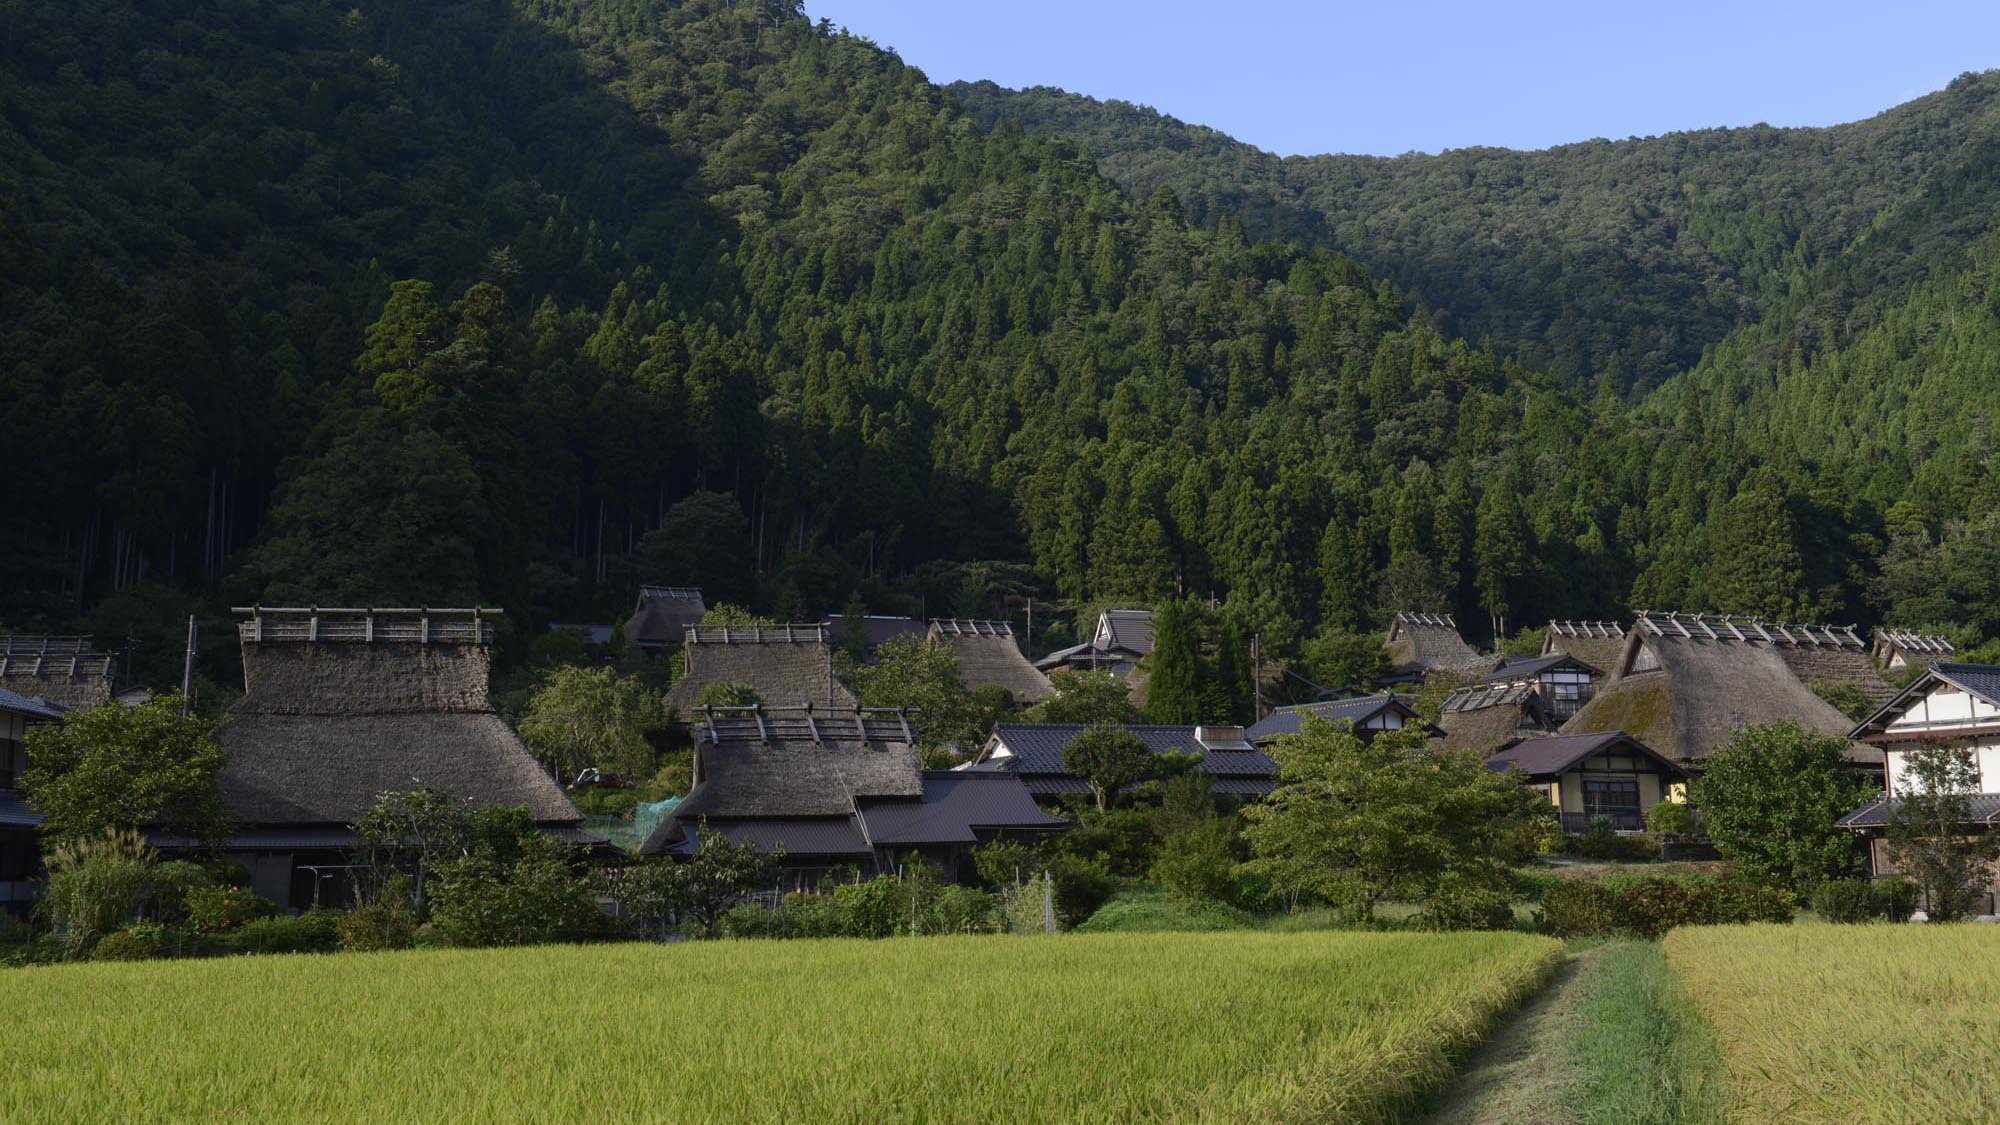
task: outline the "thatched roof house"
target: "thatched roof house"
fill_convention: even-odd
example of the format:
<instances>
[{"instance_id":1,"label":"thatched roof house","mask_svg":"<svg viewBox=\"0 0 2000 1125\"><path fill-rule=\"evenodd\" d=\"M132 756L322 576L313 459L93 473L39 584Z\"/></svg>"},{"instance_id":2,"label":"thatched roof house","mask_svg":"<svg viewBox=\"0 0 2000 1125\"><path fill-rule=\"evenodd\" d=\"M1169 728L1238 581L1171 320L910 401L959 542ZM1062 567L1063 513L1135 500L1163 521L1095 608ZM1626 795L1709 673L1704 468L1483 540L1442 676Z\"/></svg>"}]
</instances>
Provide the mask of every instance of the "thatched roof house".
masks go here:
<instances>
[{"instance_id":1,"label":"thatched roof house","mask_svg":"<svg viewBox=\"0 0 2000 1125\"><path fill-rule=\"evenodd\" d=\"M1742 727L1790 719L1808 729L1844 737L1852 723L1812 691L1794 669L1815 666L1795 649L1859 646L1849 631L1792 625L1774 625L1738 618L1640 613L1626 639L1625 646L1594 698L1561 728L1564 734L1623 731L1679 764L1697 766ZM1880 769L1881 751L1857 745L1849 756L1859 767Z\"/></svg>"},{"instance_id":2,"label":"thatched roof house","mask_svg":"<svg viewBox=\"0 0 2000 1125\"><path fill-rule=\"evenodd\" d=\"M695 725L694 787L642 846L644 854L692 855L698 851L700 825L733 841L784 854L785 883L808 888L833 871L850 868L863 875L890 869L909 851L925 851L956 868L966 848L1009 830L1040 832L1062 827L1066 823L1041 813L1017 779L974 779L923 771L907 716L894 711L747 708L705 708Z\"/></svg>"},{"instance_id":3,"label":"thatched roof house","mask_svg":"<svg viewBox=\"0 0 2000 1125\"><path fill-rule=\"evenodd\" d=\"M1925 669L1935 662L1952 660L1955 650L1951 641L1941 635L1921 634L1909 631L1878 628L1875 633L1872 654L1876 666L1886 672L1900 672L1910 668Z\"/></svg>"},{"instance_id":4,"label":"thatched roof house","mask_svg":"<svg viewBox=\"0 0 2000 1125\"><path fill-rule=\"evenodd\" d=\"M1032 664L1019 649L1009 623L1002 621L983 621L940 619L930 622L929 638L932 642L948 645L957 657L961 681L969 691L988 685L1002 686L1019 703L1034 703L1053 697L1055 690L1049 679Z\"/></svg>"},{"instance_id":5,"label":"thatched roof house","mask_svg":"<svg viewBox=\"0 0 2000 1125\"><path fill-rule=\"evenodd\" d=\"M68 710L87 710L108 703L113 697L112 655L94 650L89 636L0 635L0 688L30 699L42 699Z\"/></svg>"},{"instance_id":6,"label":"thatched roof house","mask_svg":"<svg viewBox=\"0 0 2000 1125\"><path fill-rule=\"evenodd\" d=\"M1551 621L1546 625L1542 656L1559 654L1572 656L1599 670L1607 670L1613 667L1623 652L1627 632L1623 624L1615 621Z\"/></svg>"},{"instance_id":7,"label":"thatched roof house","mask_svg":"<svg viewBox=\"0 0 2000 1125\"><path fill-rule=\"evenodd\" d=\"M700 623L707 612L701 588L657 585L642 585L639 590L635 611L622 627L626 645L646 651L663 651L681 643L686 628Z\"/></svg>"},{"instance_id":8,"label":"thatched roof house","mask_svg":"<svg viewBox=\"0 0 2000 1125\"><path fill-rule=\"evenodd\" d=\"M524 806L544 829L581 843L581 813L493 710L487 695L494 610L279 609L248 606L239 627L246 695L230 709L220 740L231 761L217 779L227 811L240 827L224 850L252 871L254 890L275 901L300 906L325 898L313 866L333 867L360 840L351 827L383 792L428 787L483 806Z\"/></svg>"},{"instance_id":9,"label":"thatched roof house","mask_svg":"<svg viewBox=\"0 0 2000 1125\"><path fill-rule=\"evenodd\" d=\"M1463 672L1482 668L1483 662L1475 650L1462 638L1451 615L1399 612L1393 618L1385 642L1391 664L1398 672L1424 674L1440 671Z\"/></svg>"},{"instance_id":10,"label":"thatched roof house","mask_svg":"<svg viewBox=\"0 0 2000 1125\"><path fill-rule=\"evenodd\" d=\"M666 702L684 716L693 716L707 687L719 684L744 684L755 690L762 705L777 708L816 707L828 709L851 708L858 704L855 695L835 677L826 628L818 623L771 626L690 626L685 632L682 675L666 695Z\"/></svg>"},{"instance_id":11,"label":"thatched roof house","mask_svg":"<svg viewBox=\"0 0 2000 1125\"><path fill-rule=\"evenodd\" d=\"M1455 690L1443 701L1438 722L1443 732L1440 742L1443 749L1471 751L1486 756L1520 739L1553 733L1558 725L1550 721L1533 680L1518 679L1509 681L1484 682Z\"/></svg>"}]
</instances>

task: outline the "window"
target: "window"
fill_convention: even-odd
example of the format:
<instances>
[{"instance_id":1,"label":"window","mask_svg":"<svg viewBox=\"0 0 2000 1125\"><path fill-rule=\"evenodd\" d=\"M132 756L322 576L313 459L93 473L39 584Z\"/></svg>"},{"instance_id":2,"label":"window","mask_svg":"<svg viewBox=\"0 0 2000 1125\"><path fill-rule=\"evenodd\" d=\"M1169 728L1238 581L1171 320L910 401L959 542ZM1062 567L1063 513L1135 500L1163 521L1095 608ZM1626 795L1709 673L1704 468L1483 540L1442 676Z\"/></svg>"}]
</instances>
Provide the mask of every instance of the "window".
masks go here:
<instances>
[{"instance_id":1,"label":"window","mask_svg":"<svg viewBox=\"0 0 2000 1125\"><path fill-rule=\"evenodd\" d=\"M1636 814L1640 809L1639 786L1635 778L1596 778L1586 777L1581 781L1585 816L1608 815L1619 813Z\"/></svg>"}]
</instances>

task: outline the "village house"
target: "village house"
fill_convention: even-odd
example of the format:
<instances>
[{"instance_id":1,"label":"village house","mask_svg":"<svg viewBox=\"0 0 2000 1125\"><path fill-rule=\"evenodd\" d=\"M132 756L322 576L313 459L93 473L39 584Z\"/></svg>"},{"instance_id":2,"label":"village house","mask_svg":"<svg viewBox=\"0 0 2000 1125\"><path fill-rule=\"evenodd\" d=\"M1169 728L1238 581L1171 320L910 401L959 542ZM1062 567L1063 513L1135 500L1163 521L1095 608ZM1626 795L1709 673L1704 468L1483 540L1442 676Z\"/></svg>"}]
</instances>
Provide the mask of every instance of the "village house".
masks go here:
<instances>
[{"instance_id":1,"label":"village house","mask_svg":"<svg viewBox=\"0 0 2000 1125\"><path fill-rule=\"evenodd\" d=\"M845 616L837 614L824 617L820 623L826 628L830 642L841 648L856 647L871 652L890 641L903 636L924 637L928 631L925 621L917 617L871 614L862 616L859 620L860 640L852 646L845 632L848 623Z\"/></svg>"},{"instance_id":2,"label":"village house","mask_svg":"<svg viewBox=\"0 0 2000 1125\"><path fill-rule=\"evenodd\" d=\"M1209 725L1188 726L1143 724L1121 727L1134 735L1154 755L1180 753L1197 757L1197 769L1209 775L1215 795L1247 798L1267 795L1276 787L1277 764L1250 742L1241 726ZM1017 776L1038 801L1056 801L1066 795L1090 793L1089 783L1066 770L1063 753L1072 741L1090 727L1084 724L999 723L970 763L959 770L1004 772Z\"/></svg>"},{"instance_id":3,"label":"village house","mask_svg":"<svg viewBox=\"0 0 2000 1125\"><path fill-rule=\"evenodd\" d=\"M907 715L891 710L744 707L703 709L696 723L692 788L642 845L642 854L688 857L699 853L701 826L735 843L752 845L765 854L781 853L781 889L813 890L828 882L892 871L913 855L921 855L954 878L970 879L970 849L998 838L1066 829L1067 821L1042 813L1017 777L923 770Z\"/></svg>"},{"instance_id":4,"label":"village house","mask_svg":"<svg viewBox=\"0 0 2000 1125\"><path fill-rule=\"evenodd\" d=\"M1152 611L1143 609L1108 609L1101 613L1092 637L1084 643L1052 652L1034 663L1044 674L1062 670L1107 671L1133 686L1135 698L1143 699L1145 674L1140 665L1153 649Z\"/></svg>"},{"instance_id":5,"label":"village house","mask_svg":"<svg viewBox=\"0 0 2000 1125\"><path fill-rule=\"evenodd\" d=\"M1954 645L1943 636L1922 634L1909 631L1878 628L1875 633L1872 653L1875 665L1886 673L1902 673L1912 669L1920 671L1939 661L1950 661L1954 653Z\"/></svg>"},{"instance_id":6,"label":"village house","mask_svg":"<svg viewBox=\"0 0 2000 1125\"><path fill-rule=\"evenodd\" d=\"M362 842L353 826L384 792L431 787L478 806L525 806L542 831L578 846L602 843L579 828L583 816L492 707L488 695L494 609L339 609L250 607L237 610L246 695L230 708L219 738L230 760L217 779L226 812L237 825L222 845L223 857L247 868L257 894L294 909L347 901L353 850ZM153 843L164 851L183 851L196 843L153 834Z\"/></svg>"},{"instance_id":7,"label":"village house","mask_svg":"<svg viewBox=\"0 0 2000 1125\"><path fill-rule=\"evenodd\" d=\"M989 685L1003 687L1018 704L1029 705L1051 698L1056 692L1049 679L1028 660L1018 647L1011 625L1004 621L940 619L931 621L928 636L932 642L948 646L958 658L960 681L969 692Z\"/></svg>"},{"instance_id":8,"label":"village house","mask_svg":"<svg viewBox=\"0 0 2000 1125\"><path fill-rule=\"evenodd\" d=\"M25 698L44 700L66 710L87 710L113 700L113 656L94 650L89 636L0 635L0 688Z\"/></svg>"},{"instance_id":9,"label":"village house","mask_svg":"<svg viewBox=\"0 0 2000 1125\"><path fill-rule=\"evenodd\" d=\"M20 789L20 779L27 767L25 741L30 725L62 721L63 709L42 699L31 699L0 688L0 914L26 915L33 900L41 869L38 830L43 818L30 809Z\"/></svg>"},{"instance_id":10,"label":"village house","mask_svg":"<svg viewBox=\"0 0 2000 1125\"><path fill-rule=\"evenodd\" d=\"M648 653L663 654L682 643L687 628L699 624L707 613L701 588L647 584L640 587L634 612L623 625L623 639L627 646Z\"/></svg>"},{"instance_id":11,"label":"village house","mask_svg":"<svg viewBox=\"0 0 2000 1125\"><path fill-rule=\"evenodd\" d=\"M1894 816L1901 795L1907 791L1907 756L1921 747L1939 745L1959 748L1971 754L1978 770L1978 792L1969 796L1972 820L1966 826L1967 832L1991 832L2000 822L2000 666L1939 662L1851 730L1851 736L1886 754L1886 787L1882 793L1837 822L1865 838L1872 877L1901 874L1887 846L1886 830ZM1995 891L2000 889L2000 871L1985 880L1986 900L1979 912L1996 913Z\"/></svg>"},{"instance_id":12,"label":"village house","mask_svg":"<svg viewBox=\"0 0 2000 1125\"><path fill-rule=\"evenodd\" d=\"M1571 655L1559 653L1535 657L1509 657L1472 684L1452 691L1441 704L1440 721L1446 732L1441 744L1446 748L1488 755L1519 739L1554 733L1587 703L1601 674L1592 666Z\"/></svg>"},{"instance_id":13,"label":"village house","mask_svg":"<svg viewBox=\"0 0 2000 1125\"><path fill-rule=\"evenodd\" d=\"M1623 652L1626 636L1624 624L1613 621L1590 621L1550 620L1545 628L1541 656L1566 655L1575 657L1603 674L1615 666Z\"/></svg>"},{"instance_id":14,"label":"village house","mask_svg":"<svg viewBox=\"0 0 2000 1125\"><path fill-rule=\"evenodd\" d=\"M1813 691L1802 674L1826 682L1850 682L1870 698L1892 692L1874 671L1866 647L1851 628L1770 624L1747 618L1640 613L1594 696L1561 729L1561 734L1625 733L1679 765L1695 771L1741 727L1791 720L1808 730L1844 737L1853 723ZM1879 776L1883 760L1880 749L1857 744L1848 755L1856 769Z\"/></svg>"},{"instance_id":15,"label":"village house","mask_svg":"<svg viewBox=\"0 0 2000 1125\"><path fill-rule=\"evenodd\" d=\"M1643 831L1647 812L1664 800L1670 800L1687 779L1688 771L1623 732L1525 738L1486 758L1487 768L1504 773L1519 772L1524 783L1544 793L1556 808L1564 832L1585 833L1600 818L1617 831Z\"/></svg>"},{"instance_id":16,"label":"village house","mask_svg":"<svg viewBox=\"0 0 2000 1125\"><path fill-rule=\"evenodd\" d=\"M1274 739L1299 733L1306 719L1315 717L1336 723L1347 723L1358 736L1367 739L1381 732L1402 729L1407 726L1426 726L1435 734L1436 729L1425 722L1412 707L1407 697L1390 694L1365 696L1278 707L1247 729L1245 736L1252 744L1262 747Z\"/></svg>"},{"instance_id":17,"label":"village house","mask_svg":"<svg viewBox=\"0 0 2000 1125\"><path fill-rule=\"evenodd\" d=\"M1384 642L1393 674L1382 682L1421 682L1436 672L1463 677L1481 671L1486 663L1460 634L1453 618L1446 614L1399 612L1394 615Z\"/></svg>"},{"instance_id":18,"label":"village house","mask_svg":"<svg viewBox=\"0 0 2000 1125\"><path fill-rule=\"evenodd\" d=\"M682 675L667 693L665 701L683 717L693 716L703 702L702 694L715 685L732 684L749 687L764 707L850 709L857 705L856 697L835 675L827 628L818 623L767 626L688 626L684 632Z\"/></svg>"}]
</instances>

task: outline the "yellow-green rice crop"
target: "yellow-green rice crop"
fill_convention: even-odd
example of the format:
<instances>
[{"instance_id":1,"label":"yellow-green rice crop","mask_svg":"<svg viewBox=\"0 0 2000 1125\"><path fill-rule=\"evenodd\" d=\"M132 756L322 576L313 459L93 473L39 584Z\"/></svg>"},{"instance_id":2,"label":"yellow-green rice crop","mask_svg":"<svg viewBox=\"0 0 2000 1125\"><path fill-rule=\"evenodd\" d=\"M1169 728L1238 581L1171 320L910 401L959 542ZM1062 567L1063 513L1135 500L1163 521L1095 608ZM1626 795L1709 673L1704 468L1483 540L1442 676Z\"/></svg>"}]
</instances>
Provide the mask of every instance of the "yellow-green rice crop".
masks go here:
<instances>
[{"instance_id":1,"label":"yellow-green rice crop","mask_svg":"<svg viewBox=\"0 0 2000 1125\"><path fill-rule=\"evenodd\" d=\"M1881 925L1707 927L1675 930L1664 939L1668 958L1699 1012L1717 1031L1728 1074L1731 1119L1750 1121L1991 1121L2000 1095L2000 926Z\"/></svg>"},{"instance_id":2,"label":"yellow-green rice crop","mask_svg":"<svg viewBox=\"0 0 2000 1125\"><path fill-rule=\"evenodd\" d=\"M1449 1072L1446 1056L1546 979L1561 953L1555 941L1518 934L1234 933L556 947L61 966L0 972L0 1121L103 1120L879 1120L1365 1118L1385 1116Z\"/></svg>"}]
</instances>

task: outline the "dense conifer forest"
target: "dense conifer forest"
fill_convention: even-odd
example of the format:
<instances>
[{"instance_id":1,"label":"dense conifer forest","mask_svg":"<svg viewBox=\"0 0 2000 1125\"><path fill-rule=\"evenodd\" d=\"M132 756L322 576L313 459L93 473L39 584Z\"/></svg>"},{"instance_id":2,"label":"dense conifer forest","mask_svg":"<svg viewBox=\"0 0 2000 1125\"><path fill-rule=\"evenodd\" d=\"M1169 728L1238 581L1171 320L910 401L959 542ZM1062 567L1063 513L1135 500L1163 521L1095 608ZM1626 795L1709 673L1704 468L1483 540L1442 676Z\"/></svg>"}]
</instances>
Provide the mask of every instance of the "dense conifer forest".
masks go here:
<instances>
[{"instance_id":1,"label":"dense conifer forest","mask_svg":"<svg viewBox=\"0 0 2000 1125\"><path fill-rule=\"evenodd\" d=\"M142 675L177 667L183 615L245 603L502 604L522 636L550 620L615 620L640 580L685 583L778 618L815 618L856 601L876 611L1017 617L1027 597L1071 607L1184 595L1218 602L1274 654L1375 625L1393 608L1459 612L1472 631L1650 607L1964 627L1968 644L2000 630L2000 488L1991 466L2000 348L1998 75L1980 75L1867 122L1823 130L1723 130L1547 150L1283 161L1137 108L984 87L942 88L866 40L811 21L795 0L409 0L0 3L0 458L11 487L0 515L0 624L138 640ZM1066 638L1059 613L1038 623L1037 649Z\"/></svg>"}]
</instances>

